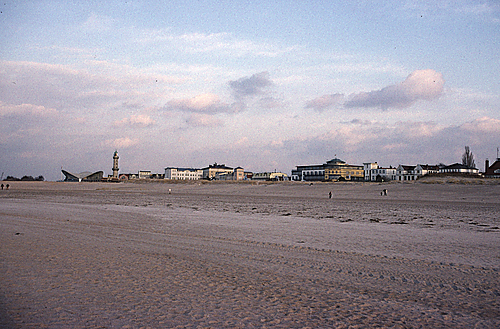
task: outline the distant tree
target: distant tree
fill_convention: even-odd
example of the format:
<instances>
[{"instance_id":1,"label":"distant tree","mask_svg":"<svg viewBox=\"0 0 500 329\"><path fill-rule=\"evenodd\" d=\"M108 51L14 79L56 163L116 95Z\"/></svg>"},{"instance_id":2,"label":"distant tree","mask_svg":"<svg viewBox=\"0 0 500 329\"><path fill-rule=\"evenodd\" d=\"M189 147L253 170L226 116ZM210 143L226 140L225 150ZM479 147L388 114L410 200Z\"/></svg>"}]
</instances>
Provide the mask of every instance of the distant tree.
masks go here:
<instances>
[{"instance_id":1,"label":"distant tree","mask_svg":"<svg viewBox=\"0 0 500 329\"><path fill-rule=\"evenodd\" d=\"M475 168L475 165L474 156L470 150L469 146L465 146L465 151L462 156L462 164L470 168Z\"/></svg>"},{"instance_id":2,"label":"distant tree","mask_svg":"<svg viewBox=\"0 0 500 329\"><path fill-rule=\"evenodd\" d=\"M3 180L6 181L44 181L44 177L41 175L35 178L33 176L25 175L20 179L19 178L12 176L8 176Z\"/></svg>"}]
</instances>

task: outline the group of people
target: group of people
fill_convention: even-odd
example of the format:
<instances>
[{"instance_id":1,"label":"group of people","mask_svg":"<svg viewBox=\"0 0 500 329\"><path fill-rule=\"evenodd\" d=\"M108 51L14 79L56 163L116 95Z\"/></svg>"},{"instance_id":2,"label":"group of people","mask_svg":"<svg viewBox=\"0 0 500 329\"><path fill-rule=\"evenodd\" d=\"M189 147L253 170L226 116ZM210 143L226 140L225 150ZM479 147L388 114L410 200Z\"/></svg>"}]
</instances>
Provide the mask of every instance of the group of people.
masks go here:
<instances>
[{"instance_id":1,"label":"group of people","mask_svg":"<svg viewBox=\"0 0 500 329\"><path fill-rule=\"evenodd\" d=\"M2 191L4 188L4 184L2 183L0 186ZM9 184L5 184L7 185L5 186L7 190L9 189L10 185Z\"/></svg>"}]
</instances>

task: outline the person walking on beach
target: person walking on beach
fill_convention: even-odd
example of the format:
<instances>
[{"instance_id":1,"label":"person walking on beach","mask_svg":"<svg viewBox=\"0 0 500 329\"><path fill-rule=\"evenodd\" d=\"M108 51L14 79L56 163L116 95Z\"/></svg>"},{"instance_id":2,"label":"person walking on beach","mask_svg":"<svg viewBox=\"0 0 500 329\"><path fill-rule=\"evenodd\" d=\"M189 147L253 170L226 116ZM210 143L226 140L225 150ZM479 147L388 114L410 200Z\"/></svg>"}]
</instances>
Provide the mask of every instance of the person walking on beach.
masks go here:
<instances>
[{"instance_id":1,"label":"person walking on beach","mask_svg":"<svg viewBox=\"0 0 500 329\"><path fill-rule=\"evenodd\" d=\"M332 193L330 190L329 195L329 199L333 198L332 197Z\"/></svg>"},{"instance_id":2,"label":"person walking on beach","mask_svg":"<svg viewBox=\"0 0 500 329\"><path fill-rule=\"evenodd\" d=\"M2 182L1 186L1 190L5 189L4 188L4 184Z\"/></svg>"},{"instance_id":3,"label":"person walking on beach","mask_svg":"<svg viewBox=\"0 0 500 329\"><path fill-rule=\"evenodd\" d=\"M9 184L6 185L6 190L10 189L9 188Z\"/></svg>"}]
</instances>

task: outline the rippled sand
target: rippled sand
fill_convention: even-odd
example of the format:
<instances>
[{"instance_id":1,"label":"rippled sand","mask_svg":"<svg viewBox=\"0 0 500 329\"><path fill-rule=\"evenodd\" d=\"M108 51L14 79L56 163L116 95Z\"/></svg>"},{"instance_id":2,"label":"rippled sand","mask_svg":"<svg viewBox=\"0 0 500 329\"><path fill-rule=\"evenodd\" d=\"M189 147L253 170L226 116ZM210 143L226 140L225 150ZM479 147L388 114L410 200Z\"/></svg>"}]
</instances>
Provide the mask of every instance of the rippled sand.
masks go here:
<instances>
[{"instance_id":1,"label":"rippled sand","mask_svg":"<svg viewBox=\"0 0 500 329\"><path fill-rule=\"evenodd\" d=\"M0 191L0 324L6 328L344 328L386 327L407 328L500 328L500 184L414 184L284 183L277 184L193 183L106 184L102 183L14 183L8 191ZM379 195L383 188L388 190L388 196Z\"/></svg>"}]
</instances>

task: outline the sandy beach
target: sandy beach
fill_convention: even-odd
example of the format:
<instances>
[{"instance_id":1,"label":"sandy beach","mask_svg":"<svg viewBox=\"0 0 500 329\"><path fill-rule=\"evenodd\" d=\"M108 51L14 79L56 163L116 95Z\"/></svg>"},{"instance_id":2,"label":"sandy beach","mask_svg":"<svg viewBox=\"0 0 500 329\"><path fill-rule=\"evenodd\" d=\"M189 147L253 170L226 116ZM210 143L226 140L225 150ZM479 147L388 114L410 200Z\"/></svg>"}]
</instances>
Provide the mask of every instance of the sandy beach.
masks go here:
<instances>
[{"instance_id":1,"label":"sandy beach","mask_svg":"<svg viewBox=\"0 0 500 329\"><path fill-rule=\"evenodd\" d=\"M422 183L274 183L90 183L12 182L10 190L0 190L0 327L5 328L434 328L499 328L500 322L500 184ZM379 193L384 189L389 190L386 197Z\"/></svg>"}]
</instances>

